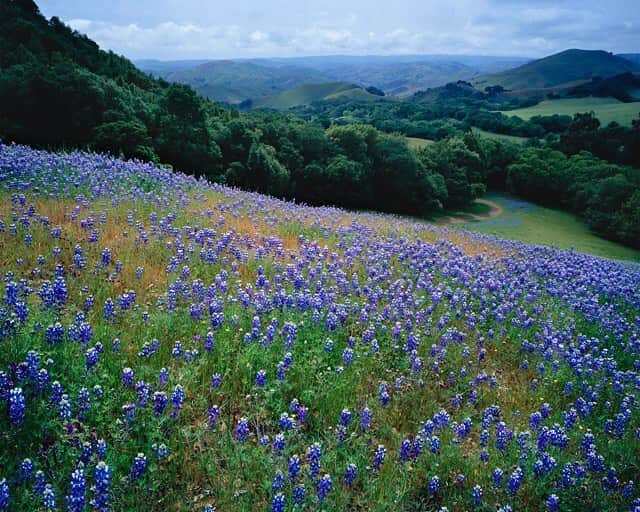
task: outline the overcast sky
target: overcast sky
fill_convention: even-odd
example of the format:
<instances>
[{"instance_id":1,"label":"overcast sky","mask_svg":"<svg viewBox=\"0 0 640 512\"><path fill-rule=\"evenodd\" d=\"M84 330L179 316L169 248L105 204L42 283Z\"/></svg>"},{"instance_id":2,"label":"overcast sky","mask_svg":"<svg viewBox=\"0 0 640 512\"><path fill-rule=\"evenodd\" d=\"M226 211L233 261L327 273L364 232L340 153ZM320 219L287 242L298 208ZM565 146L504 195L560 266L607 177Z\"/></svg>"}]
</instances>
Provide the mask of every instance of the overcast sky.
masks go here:
<instances>
[{"instance_id":1,"label":"overcast sky","mask_svg":"<svg viewBox=\"0 0 640 512\"><path fill-rule=\"evenodd\" d=\"M46 17L55 15L98 42L100 46L135 59L143 58L172 59L260 57L342 54L463 54L541 56L568 48L603 49L615 52L640 52L640 0L316 0L107 0L36 0Z\"/></svg>"}]
</instances>

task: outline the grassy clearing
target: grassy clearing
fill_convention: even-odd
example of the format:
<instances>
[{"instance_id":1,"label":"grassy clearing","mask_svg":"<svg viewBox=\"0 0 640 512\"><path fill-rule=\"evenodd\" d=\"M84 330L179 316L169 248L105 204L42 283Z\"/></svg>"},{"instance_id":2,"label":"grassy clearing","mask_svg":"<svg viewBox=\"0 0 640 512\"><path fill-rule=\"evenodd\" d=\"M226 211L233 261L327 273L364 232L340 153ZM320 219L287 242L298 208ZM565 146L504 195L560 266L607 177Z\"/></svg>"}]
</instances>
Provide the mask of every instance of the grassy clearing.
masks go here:
<instances>
[{"instance_id":1,"label":"grassy clearing","mask_svg":"<svg viewBox=\"0 0 640 512\"><path fill-rule=\"evenodd\" d=\"M572 116L576 113L594 111L598 119L601 121L602 125L606 125L614 121L620 124L630 126L631 120L637 117L640 110L640 102L624 103L612 98L603 98L589 97L585 98L550 100L544 101L532 107L502 112L507 115L514 115L526 120L538 115L543 116L547 116L555 114Z\"/></svg>"},{"instance_id":2,"label":"grassy clearing","mask_svg":"<svg viewBox=\"0 0 640 512\"><path fill-rule=\"evenodd\" d=\"M499 216L478 221L471 221L459 225L467 230L496 236L502 238L518 240L528 243L551 246L563 249L568 249L572 248L580 252L617 259L640 261L640 251L635 250L607 240L593 234L582 220L572 214L535 205L527 201L504 195L489 194L485 198L501 206L503 211Z\"/></svg>"},{"instance_id":3,"label":"grassy clearing","mask_svg":"<svg viewBox=\"0 0 640 512\"><path fill-rule=\"evenodd\" d=\"M430 139L426 139L414 137L406 137L408 146L413 149L417 149L430 145L434 143L434 141Z\"/></svg>"},{"instance_id":4,"label":"grassy clearing","mask_svg":"<svg viewBox=\"0 0 640 512\"><path fill-rule=\"evenodd\" d=\"M524 144L529 138L524 137L508 135L495 133L483 130L472 126L472 130L474 134L484 137L502 142L509 142L517 144Z\"/></svg>"}]
</instances>

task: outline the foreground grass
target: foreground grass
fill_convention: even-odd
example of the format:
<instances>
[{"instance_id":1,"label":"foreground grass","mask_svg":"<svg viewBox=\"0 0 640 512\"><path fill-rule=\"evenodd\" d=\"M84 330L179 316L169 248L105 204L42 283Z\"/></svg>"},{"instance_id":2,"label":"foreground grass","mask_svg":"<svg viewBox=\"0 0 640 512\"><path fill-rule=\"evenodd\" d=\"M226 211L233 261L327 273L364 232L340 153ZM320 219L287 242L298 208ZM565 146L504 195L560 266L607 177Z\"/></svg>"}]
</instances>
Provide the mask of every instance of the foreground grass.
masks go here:
<instances>
[{"instance_id":1,"label":"foreground grass","mask_svg":"<svg viewBox=\"0 0 640 512\"><path fill-rule=\"evenodd\" d=\"M520 240L527 243L551 246L563 249L573 249L577 251L610 258L640 261L640 251L604 239L591 232L581 219L570 213L543 207L515 197L497 194L488 194L484 198L501 206L503 210L499 216L460 224L463 229L509 239Z\"/></svg>"},{"instance_id":2,"label":"foreground grass","mask_svg":"<svg viewBox=\"0 0 640 512\"><path fill-rule=\"evenodd\" d=\"M507 115L517 116L525 120L529 120L532 116L548 116L556 114L573 116L576 113L580 113L593 111L603 126L615 121L621 125L630 126L633 119L637 118L640 108L640 102L623 103L614 98L607 98L589 97L585 98L578 98L551 100L543 101L532 107L501 112Z\"/></svg>"}]
</instances>

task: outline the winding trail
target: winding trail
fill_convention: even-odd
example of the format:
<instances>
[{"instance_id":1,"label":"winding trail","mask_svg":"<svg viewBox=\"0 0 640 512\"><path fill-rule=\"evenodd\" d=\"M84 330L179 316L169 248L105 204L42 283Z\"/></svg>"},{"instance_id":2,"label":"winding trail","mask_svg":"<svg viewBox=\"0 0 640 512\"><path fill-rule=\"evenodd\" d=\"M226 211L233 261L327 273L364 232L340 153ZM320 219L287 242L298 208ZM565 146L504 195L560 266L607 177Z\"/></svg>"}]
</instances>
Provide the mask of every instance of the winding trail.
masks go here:
<instances>
[{"instance_id":1,"label":"winding trail","mask_svg":"<svg viewBox=\"0 0 640 512\"><path fill-rule=\"evenodd\" d=\"M436 223L441 224L456 224L474 221L480 221L500 216L503 212L503 208L498 204L496 202L481 198L475 200L475 203L483 204L489 206L490 210L486 213L482 214L477 214L466 212L456 212L436 220Z\"/></svg>"}]
</instances>

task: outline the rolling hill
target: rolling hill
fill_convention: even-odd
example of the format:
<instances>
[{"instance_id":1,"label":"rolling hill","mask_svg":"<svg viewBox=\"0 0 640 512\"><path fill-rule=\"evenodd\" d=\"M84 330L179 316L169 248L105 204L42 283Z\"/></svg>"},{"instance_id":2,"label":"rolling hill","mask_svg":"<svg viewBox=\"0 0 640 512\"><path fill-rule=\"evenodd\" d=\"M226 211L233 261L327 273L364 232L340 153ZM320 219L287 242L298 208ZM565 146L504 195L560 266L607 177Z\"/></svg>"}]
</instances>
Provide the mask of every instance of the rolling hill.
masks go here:
<instances>
[{"instance_id":1,"label":"rolling hill","mask_svg":"<svg viewBox=\"0 0 640 512\"><path fill-rule=\"evenodd\" d=\"M356 83L364 87L374 86L391 95L407 95L419 90L461 80L469 80L482 74L508 69L526 62L525 58L508 57L441 55L361 56L322 56L236 60L180 61L138 60L135 64L144 71L173 82L186 83L211 99L233 104L249 99L253 100L279 93L303 83L338 82Z\"/></svg>"},{"instance_id":2,"label":"rolling hill","mask_svg":"<svg viewBox=\"0 0 640 512\"><path fill-rule=\"evenodd\" d=\"M238 104L249 99L258 99L274 95L304 83L328 81L327 77L315 70L288 65L282 66L263 66L252 62L242 61L218 60L203 63L190 67L186 66L178 70L180 61L170 65L160 66L156 63L151 66L143 62L139 64L142 69L151 72L155 69L165 69L157 73L168 81L188 84L201 94L213 100L231 104Z\"/></svg>"},{"instance_id":3,"label":"rolling hill","mask_svg":"<svg viewBox=\"0 0 640 512\"><path fill-rule=\"evenodd\" d=\"M565 84L579 85L575 82L590 80L595 77L604 78L628 72L640 72L640 65L628 60L604 51L594 51L571 49L544 58L533 61L513 69L487 75L478 78L473 82L480 87L499 85L510 90L553 88Z\"/></svg>"},{"instance_id":4,"label":"rolling hill","mask_svg":"<svg viewBox=\"0 0 640 512\"><path fill-rule=\"evenodd\" d=\"M366 100L372 101L381 100L381 97L369 93L357 85L351 83L341 82L325 82L321 83L308 83L292 88L277 95L255 101L253 105L256 108L265 108L283 110L298 106L310 104L317 101L328 101L341 99Z\"/></svg>"}]
</instances>

